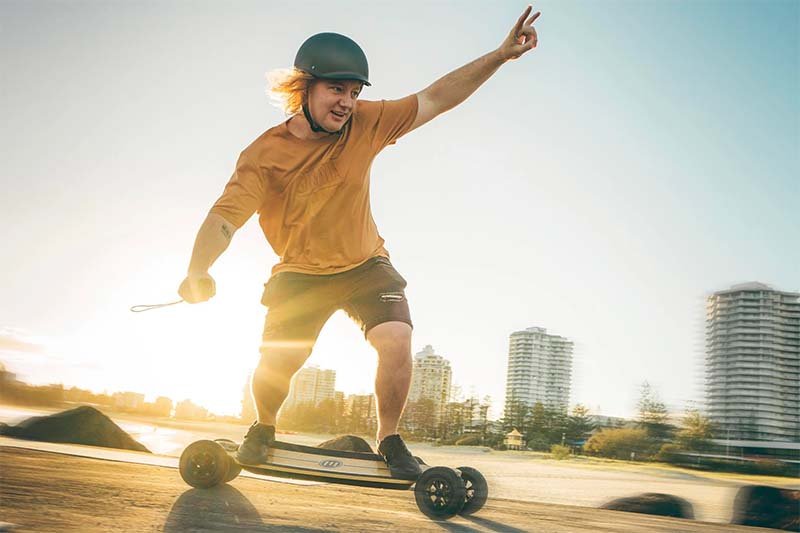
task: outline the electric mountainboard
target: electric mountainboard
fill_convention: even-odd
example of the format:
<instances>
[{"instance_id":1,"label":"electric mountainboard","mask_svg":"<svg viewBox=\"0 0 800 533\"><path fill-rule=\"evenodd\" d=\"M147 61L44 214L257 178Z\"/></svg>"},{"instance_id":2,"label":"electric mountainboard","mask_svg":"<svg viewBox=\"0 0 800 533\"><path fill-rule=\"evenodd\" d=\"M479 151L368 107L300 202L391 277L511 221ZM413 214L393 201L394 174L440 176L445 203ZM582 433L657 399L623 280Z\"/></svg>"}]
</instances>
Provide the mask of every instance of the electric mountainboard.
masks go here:
<instances>
[{"instance_id":1,"label":"electric mountainboard","mask_svg":"<svg viewBox=\"0 0 800 533\"><path fill-rule=\"evenodd\" d=\"M244 470L261 475L389 489L405 490L414 487L415 499L420 510L429 517L447 519L457 514L468 515L477 512L486 502L488 495L487 482L477 469L469 467L450 468L439 466L430 467L418 459L424 471L416 481L392 477L386 464L379 454L333 450L275 441L270 447L266 463L257 465L241 465L234 459L239 444L225 439L196 441L186 448L180 457L180 475L190 485L197 488L208 488L232 481Z\"/></svg>"}]
</instances>

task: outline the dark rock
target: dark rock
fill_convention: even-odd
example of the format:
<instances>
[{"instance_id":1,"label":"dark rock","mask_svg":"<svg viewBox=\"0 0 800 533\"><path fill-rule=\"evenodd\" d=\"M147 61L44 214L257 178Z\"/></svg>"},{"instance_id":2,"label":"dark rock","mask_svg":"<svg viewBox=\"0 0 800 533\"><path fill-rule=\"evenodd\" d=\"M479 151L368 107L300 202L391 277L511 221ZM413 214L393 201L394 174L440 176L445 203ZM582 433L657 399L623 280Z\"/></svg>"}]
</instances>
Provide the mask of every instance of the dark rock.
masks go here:
<instances>
[{"instance_id":1,"label":"dark rock","mask_svg":"<svg viewBox=\"0 0 800 533\"><path fill-rule=\"evenodd\" d=\"M606 503L600 507L605 509L671 517L694 519L693 506L686 500L672 495L656 493L645 493L635 496L616 499Z\"/></svg>"},{"instance_id":2,"label":"dark rock","mask_svg":"<svg viewBox=\"0 0 800 533\"><path fill-rule=\"evenodd\" d=\"M317 447L327 449L343 451L349 451L369 453L375 453L367 441L360 437L352 435L345 435L343 436L339 436L319 444Z\"/></svg>"},{"instance_id":3,"label":"dark rock","mask_svg":"<svg viewBox=\"0 0 800 533\"><path fill-rule=\"evenodd\" d=\"M754 485L748 485L740 488L734 502L734 514L732 520L732 524L771 528L789 531L800 531L800 490L780 489L775 487Z\"/></svg>"},{"instance_id":4,"label":"dark rock","mask_svg":"<svg viewBox=\"0 0 800 533\"><path fill-rule=\"evenodd\" d=\"M76 408L51 415L32 417L27 419L15 426L0 426L0 434L22 439L59 443L68 443L140 451L150 453L148 449L136 441L118 426L108 417L97 409L87 406L81 406Z\"/></svg>"}]
</instances>

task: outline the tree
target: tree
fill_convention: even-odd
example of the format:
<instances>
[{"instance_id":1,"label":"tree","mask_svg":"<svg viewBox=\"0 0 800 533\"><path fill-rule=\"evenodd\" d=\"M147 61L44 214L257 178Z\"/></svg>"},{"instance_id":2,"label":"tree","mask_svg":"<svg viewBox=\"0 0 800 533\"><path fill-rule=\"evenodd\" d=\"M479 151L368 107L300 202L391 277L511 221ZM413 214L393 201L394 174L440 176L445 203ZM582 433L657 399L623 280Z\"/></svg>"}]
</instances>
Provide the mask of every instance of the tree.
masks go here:
<instances>
[{"instance_id":1,"label":"tree","mask_svg":"<svg viewBox=\"0 0 800 533\"><path fill-rule=\"evenodd\" d=\"M552 414L545 409L544 405L540 402L536 402L531 410L530 417L531 421L530 425L524 433L529 447L536 450L545 450L549 449L551 437L550 432L550 421Z\"/></svg>"},{"instance_id":2,"label":"tree","mask_svg":"<svg viewBox=\"0 0 800 533\"><path fill-rule=\"evenodd\" d=\"M638 420L639 427L646 430L648 435L652 438L658 441L662 441L668 438L672 428L668 423L668 412L665 405L660 399L657 393L646 380L640 390L640 398L637 405L639 415Z\"/></svg>"},{"instance_id":3,"label":"tree","mask_svg":"<svg viewBox=\"0 0 800 533\"><path fill-rule=\"evenodd\" d=\"M454 440L463 433L465 427L471 419L472 409L471 401L463 402L450 402L445 406L443 419L439 423L439 435L441 439L445 440L449 439Z\"/></svg>"},{"instance_id":4,"label":"tree","mask_svg":"<svg viewBox=\"0 0 800 533\"><path fill-rule=\"evenodd\" d=\"M375 429L375 420L372 414L372 406L373 398L366 396L353 397L349 405L349 414L346 416L342 415L343 421L343 432L365 435L371 434Z\"/></svg>"},{"instance_id":5,"label":"tree","mask_svg":"<svg viewBox=\"0 0 800 533\"><path fill-rule=\"evenodd\" d=\"M531 424L532 428L536 431L540 431L545 428L548 422L549 414L542 403L537 401L531 410Z\"/></svg>"},{"instance_id":6,"label":"tree","mask_svg":"<svg viewBox=\"0 0 800 533\"><path fill-rule=\"evenodd\" d=\"M483 399L479 407L479 428L481 436L481 443L485 443L487 436L489 425L489 411L491 407L491 397L487 395Z\"/></svg>"},{"instance_id":7,"label":"tree","mask_svg":"<svg viewBox=\"0 0 800 533\"><path fill-rule=\"evenodd\" d=\"M404 411L403 422L405 428L415 435L424 438L436 435L436 423L435 404L433 400L426 398L416 401L408 402Z\"/></svg>"},{"instance_id":8,"label":"tree","mask_svg":"<svg viewBox=\"0 0 800 533\"><path fill-rule=\"evenodd\" d=\"M318 432L327 433L337 433L340 426L340 413L338 409L338 403L333 399L324 399L315 408L313 412L313 430Z\"/></svg>"},{"instance_id":9,"label":"tree","mask_svg":"<svg viewBox=\"0 0 800 533\"><path fill-rule=\"evenodd\" d=\"M530 409L526 403L515 399L511 399L506 404L503 420L502 421L503 429L506 433L516 428L521 434L526 434L530 423Z\"/></svg>"},{"instance_id":10,"label":"tree","mask_svg":"<svg viewBox=\"0 0 800 533\"><path fill-rule=\"evenodd\" d=\"M680 446L684 449L694 451L702 451L708 448L709 441L712 437L712 425L709 419L705 417L697 410L688 410L685 415L682 421L682 429L676 434L676 438Z\"/></svg>"},{"instance_id":11,"label":"tree","mask_svg":"<svg viewBox=\"0 0 800 533\"><path fill-rule=\"evenodd\" d=\"M591 419L590 411L587 407L581 404L577 404L572 410L572 414L568 417L565 432L567 441L573 443L582 443L594 429L595 426Z\"/></svg>"},{"instance_id":12,"label":"tree","mask_svg":"<svg viewBox=\"0 0 800 533\"><path fill-rule=\"evenodd\" d=\"M555 444L559 444L560 445L566 443L566 436L569 419L566 409L554 408L548 410L547 426L548 446Z\"/></svg>"}]
</instances>

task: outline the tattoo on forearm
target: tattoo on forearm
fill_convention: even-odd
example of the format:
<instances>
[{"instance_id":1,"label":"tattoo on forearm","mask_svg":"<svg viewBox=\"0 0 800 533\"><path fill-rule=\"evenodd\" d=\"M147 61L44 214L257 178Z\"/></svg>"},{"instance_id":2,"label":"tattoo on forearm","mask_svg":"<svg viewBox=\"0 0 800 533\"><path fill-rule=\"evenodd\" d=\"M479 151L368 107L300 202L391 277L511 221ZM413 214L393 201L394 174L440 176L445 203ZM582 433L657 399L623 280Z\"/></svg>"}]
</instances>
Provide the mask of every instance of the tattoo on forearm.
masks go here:
<instances>
[{"instance_id":1,"label":"tattoo on forearm","mask_svg":"<svg viewBox=\"0 0 800 533\"><path fill-rule=\"evenodd\" d=\"M221 231L224 237L229 241L230 241L232 237L232 233L226 224L222 224L221 227Z\"/></svg>"}]
</instances>

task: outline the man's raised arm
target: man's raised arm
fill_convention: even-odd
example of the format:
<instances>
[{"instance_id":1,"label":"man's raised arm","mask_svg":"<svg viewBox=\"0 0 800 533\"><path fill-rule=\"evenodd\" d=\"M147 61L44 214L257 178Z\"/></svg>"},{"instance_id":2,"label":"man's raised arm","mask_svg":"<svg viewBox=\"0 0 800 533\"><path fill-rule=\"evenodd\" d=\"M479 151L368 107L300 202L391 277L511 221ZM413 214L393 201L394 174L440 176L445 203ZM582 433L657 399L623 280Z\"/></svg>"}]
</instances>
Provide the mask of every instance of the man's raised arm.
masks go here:
<instances>
[{"instance_id":1,"label":"man's raised arm","mask_svg":"<svg viewBox=\"0 0 800 533\"><path fill-rule=\"evenodd\" d=\"M451 72L417 94L418 102L418 110L416 118L409 131L413 130L463 102L473 93L507 61L518 58L536 46L538 41L536 32L532 25L541 13L537 12L527 18L533 9L529 5L499 47L495 50Z\"/></svg>"}]
</instances>

